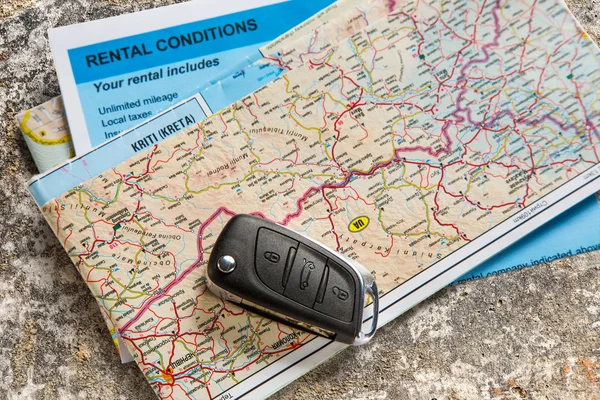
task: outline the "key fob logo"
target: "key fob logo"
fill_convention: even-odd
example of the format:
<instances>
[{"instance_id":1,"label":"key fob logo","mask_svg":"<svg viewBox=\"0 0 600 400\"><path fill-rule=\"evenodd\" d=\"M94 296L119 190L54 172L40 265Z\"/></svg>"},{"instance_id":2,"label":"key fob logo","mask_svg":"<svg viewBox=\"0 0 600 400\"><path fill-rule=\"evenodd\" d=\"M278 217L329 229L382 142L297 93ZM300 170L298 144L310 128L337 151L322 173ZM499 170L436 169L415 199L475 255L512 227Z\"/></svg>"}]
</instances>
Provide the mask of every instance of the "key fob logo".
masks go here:
<instances>
[{"instance_id":1,"label":"key fob logo","mask_svg":"<svg viewBox=\"0 0 600 400\"><path fill-rule=\"evenodd\" d=\"M348 299L349 295L350 294L346 291L342 289L337 286L334 286L332 289L333 294L341 300L345 300Z\"/></svg>"},{"instance_id":2,"label":"key fob logo","mask_svg":"<svg viewBox=\"0 0 600 400\"><path fill-rule=\"evenodd\" d=\"M264 253L264 258L273 263L277 263L280 259L280 256L276 253L268 251Z\"/></svg>"},{"instance_id":3,"label":"key fob logo","mask_svg":"<svg viewBox=\"0 0 600 400\"><path fill-rule=\"evenodd\" d=\"M309 279L312 272L312 271L316 269L316 268L315 264L311 261L307 261L306 259L302 259L304 260L304 264L301 271L300 276L300 282L299 286L301 290L305 290L309 285Z\"/></svg>"}]
</instances>

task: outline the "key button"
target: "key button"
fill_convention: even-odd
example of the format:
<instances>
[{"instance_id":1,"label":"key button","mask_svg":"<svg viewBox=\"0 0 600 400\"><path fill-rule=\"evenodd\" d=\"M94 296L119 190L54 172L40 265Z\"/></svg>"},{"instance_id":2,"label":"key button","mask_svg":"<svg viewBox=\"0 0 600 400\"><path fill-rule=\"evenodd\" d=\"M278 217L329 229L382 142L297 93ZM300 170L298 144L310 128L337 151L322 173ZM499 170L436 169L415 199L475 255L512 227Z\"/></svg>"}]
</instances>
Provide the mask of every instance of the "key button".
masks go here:
<instances>
[{"instance_id":1,"label":"key button","mask_svg":"<svg viewBox=\"0 0 600 400\"><path fill-rule=\"evenodd\" d=\"M324 280L321 290L322 294L322 302L316 302L313 308L318 311L342 321L349 322L353 320L355 298L356 296L355 281L351 274L342 267L330 259L327 265L328 277L327 281Z\"/></svg>"},{"instance_id":2,"label":"key button","mask_svg":"<svg viewBox=\"0 0 600 400\"><path fill-rule=\"evenodd\" d=\"M300 243L296 252L292 268L283 294L287 297L299 303L312 308L315 302L324 272L327 258L311 248L301 243Z\"/></svg>"},{"instance_id":3,"label":"key button","mask_svg":"<svg viewBox=\"0 0 600 400\"><path fill-rule=\"evenodd\" d=\"M285 264L289 262L288 269L293 261L293 255L298 244L298 242L286 236L266 228L261 228L258 233L256 246L255 263L257 275L264 284L278 293L283 294L287 273Z\"/></svg>"}]
</instances>

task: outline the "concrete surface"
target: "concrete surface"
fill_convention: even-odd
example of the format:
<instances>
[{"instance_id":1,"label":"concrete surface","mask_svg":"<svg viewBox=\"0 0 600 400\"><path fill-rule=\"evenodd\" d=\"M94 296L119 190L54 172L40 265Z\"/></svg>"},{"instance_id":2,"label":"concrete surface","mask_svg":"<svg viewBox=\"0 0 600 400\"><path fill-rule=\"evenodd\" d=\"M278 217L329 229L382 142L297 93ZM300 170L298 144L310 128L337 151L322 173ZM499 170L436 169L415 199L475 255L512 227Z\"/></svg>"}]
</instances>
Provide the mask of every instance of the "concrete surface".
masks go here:
<instances>
[{"instance_id":1,"label":"concrete surface","mask_svg":"<svg viewBox=\"0 0 600 400\"><path fill-rule=\"evenodd\" d=\"M382 329L368 346L349 349L275 395L276 399L559 399L600 399L600 253L596 252L495 277L448 288ZM35 167L14 122L15 112L40 103L59 93L46 34L47 28L105 17L170 3L162 0L107 0L0 0L0 359L0 399L153 399L153 394L135 365L121 365L94 300L26 192L25 183L35 172ZM600 2L596 0L570 0L570 7L597 42L600 38Z\"/></svg>"}]
</instances>

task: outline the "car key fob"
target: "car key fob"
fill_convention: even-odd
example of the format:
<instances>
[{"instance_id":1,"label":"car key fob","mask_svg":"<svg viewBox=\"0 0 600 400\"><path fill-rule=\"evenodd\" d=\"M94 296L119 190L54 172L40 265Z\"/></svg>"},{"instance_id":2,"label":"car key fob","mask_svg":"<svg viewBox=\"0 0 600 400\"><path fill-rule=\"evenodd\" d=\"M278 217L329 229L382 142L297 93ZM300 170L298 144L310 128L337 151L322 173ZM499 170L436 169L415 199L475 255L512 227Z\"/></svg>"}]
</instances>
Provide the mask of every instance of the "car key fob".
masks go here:
<instances>
[{"instance_id":1,"label":"car key fob","mask_svg":"<svg viewBox=\"0 0 600 400\"><path fill-rule=\"evenodd\" d=\"M373 277L365 268L309 238L283 226L267 220L249 215L240 214L232 218L226 225L217 239L209 259L207 270L209 289L217 295L253 312L267 316L274 320L298 327L343 343L352 344L362 344L369 340L376 330L378 311L378 291ZM367 298L372 298L373 310L366 332L362 332L364 312Z\"/></svg>"}]
</instances>

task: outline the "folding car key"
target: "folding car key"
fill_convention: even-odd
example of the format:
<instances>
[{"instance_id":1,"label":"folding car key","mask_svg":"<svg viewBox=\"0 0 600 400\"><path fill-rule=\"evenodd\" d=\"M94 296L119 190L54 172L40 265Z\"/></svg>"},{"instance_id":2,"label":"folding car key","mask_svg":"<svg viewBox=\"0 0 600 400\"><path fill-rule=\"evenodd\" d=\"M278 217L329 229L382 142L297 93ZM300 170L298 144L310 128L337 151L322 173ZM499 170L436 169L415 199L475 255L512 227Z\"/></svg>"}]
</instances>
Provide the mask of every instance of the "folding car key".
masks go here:
<instances>
[{"instance_id":1,"label":"folding car key","mask_svg":"<svg viewBox=\"0 0 600 400\"><path fill-rule=\"evenodd\" d=\"M234 217L227 223L217 240L210 256L207 270L210 290L217 295L252 311L278 321L345 343L358 345L367 342L376 331L378 311L378 296L376 284L371 274L363 267L307 237L280 225L257 217L242 214ZM363 332L363 315L367 298L372 298L373 312L372 318L366 323L367 331Z\"/></svg>"}]
</instances>

